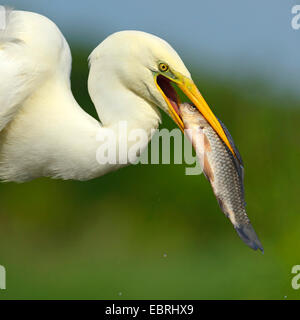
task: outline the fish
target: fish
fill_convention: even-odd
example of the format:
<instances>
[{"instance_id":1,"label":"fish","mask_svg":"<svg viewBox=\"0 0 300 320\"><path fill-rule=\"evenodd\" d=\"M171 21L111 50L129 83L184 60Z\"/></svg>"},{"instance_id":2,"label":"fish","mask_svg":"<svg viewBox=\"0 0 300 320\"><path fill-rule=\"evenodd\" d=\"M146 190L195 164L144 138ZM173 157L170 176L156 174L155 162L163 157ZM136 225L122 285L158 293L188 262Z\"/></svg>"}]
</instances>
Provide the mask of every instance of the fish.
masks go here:
<instances>
[{"instance_id":1,"label":"fish","mask_svg":"<svg viewBox=\"0 0 300 320\"><path fill-rule=\"evenodd\" d=\"M264 251L263 247L248 217L245 206L244 177L244 165L240 154L229 132L223 123L219 121L231 145L234 153L231 151L195 106L189 103L182 103L179 107L179 113L183 121L186 135L191 142L195 150L204 174L207 179L210 183L219 205L224 214L229 218L239 236L251 249Z\"/></svg>"}]
</instances>

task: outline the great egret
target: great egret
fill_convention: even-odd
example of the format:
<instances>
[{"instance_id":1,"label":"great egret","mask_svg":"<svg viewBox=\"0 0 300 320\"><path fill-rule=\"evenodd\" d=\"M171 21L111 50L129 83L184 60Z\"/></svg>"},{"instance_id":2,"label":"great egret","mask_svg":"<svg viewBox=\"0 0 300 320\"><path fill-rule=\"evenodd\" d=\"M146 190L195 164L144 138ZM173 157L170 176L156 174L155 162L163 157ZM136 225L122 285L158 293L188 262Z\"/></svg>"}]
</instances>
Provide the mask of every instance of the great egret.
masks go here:
<instances>
[{"instance_id":1,"label":"great egret","mask_svg":"<svg viewBox=\"0 0 300 320\"><path fill-rule=\"evenodd\" d=\"M178 113L178 99L172 84L176 85L195 105L231 150L231 146L220 124L199 92L183 62L173 48L165 41L153 35L138 31L123 31L112 34L96 47L89 57L90 69L88 84L89 93L98 113L101 123L83 111L74 99L70 87L71 56L69 47L64 37L56 25L46 17L35 13L20 11L12 11L7 14L6 26L0 33L0 180L22 182L42 176L65 179L89 180L123 166L119 164L99 165L95 156L98 145L96 135L104 128L114 129L117 121L126 120L129 128L144 128L150 134L151 129L157 128L161 120L159 109L168 113L183 131L183 123Z\"/></svg>"}]
</instances>

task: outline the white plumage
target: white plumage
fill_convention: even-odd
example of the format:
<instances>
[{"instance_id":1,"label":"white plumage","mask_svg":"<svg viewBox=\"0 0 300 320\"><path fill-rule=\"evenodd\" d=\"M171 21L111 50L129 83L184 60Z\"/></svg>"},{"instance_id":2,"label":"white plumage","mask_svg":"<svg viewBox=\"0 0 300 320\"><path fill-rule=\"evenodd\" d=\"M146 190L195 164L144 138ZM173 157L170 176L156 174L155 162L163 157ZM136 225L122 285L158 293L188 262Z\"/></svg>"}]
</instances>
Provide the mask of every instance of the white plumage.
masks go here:
<instances>
[{"instance_id":1,"label":"white plumage","mask_svg":"<svg viewBox=\"0 0 300 320\"><path fill-rule=\"evenodd\" d=\"M56 178L85 180L99 176L120 165L99 165L96 160L96 151L99 144L95 139L101 124L82 110L75 100L70 89L71 56L69 47L65 39L55 24L45 17L31 12L13 11L9 13L7 28L0 32L0 162L0 179L12 181L25 181L41 176L50 176ZM157 68L156 63L158 59L178 63L183 74L189 74L177 54L166 42L152 35L135 31L125 31L110 36L94 50L90 57L89 91L103 125L110 128L120 120L127 120L130 127L143 128L147 130L158 127L160 116L156 104L166 105L165 101L157 91L149 67Z\"/></svg>"},{"instance_id":2,"label":"white plumage","mask_svg":"<svg viewBox=\"0 0 300 320\"><path fill-rule=\"evenodd\" d=\"M56 178L86 180L100 176L111 170L119 168L121 164L112 164L100 165L96 159L96 153L99 143L96 138L105 127L115 130L119 121L127 121L128 129L141 128L147 131L149 140L151 129L157 128L160 122L159 108L169 113L178 125L183 129L176 105L179 103L170 84L172 82L182 89L214 127L219 134L223 134L221 128L191 79L189 72L176 52L167 42L155 36L140 31L122 31L109 36L93 51L89 58L90 66L88 89L102 124L89 115L78 105L73 96L70 87L71 56L69 46L57 26L47 18L35 13L11 10L8 14L6 28L0 32L0 180L21 182L43 176ZM159 70L161 62L169 70Z\"/></svg>"}]
</instances>

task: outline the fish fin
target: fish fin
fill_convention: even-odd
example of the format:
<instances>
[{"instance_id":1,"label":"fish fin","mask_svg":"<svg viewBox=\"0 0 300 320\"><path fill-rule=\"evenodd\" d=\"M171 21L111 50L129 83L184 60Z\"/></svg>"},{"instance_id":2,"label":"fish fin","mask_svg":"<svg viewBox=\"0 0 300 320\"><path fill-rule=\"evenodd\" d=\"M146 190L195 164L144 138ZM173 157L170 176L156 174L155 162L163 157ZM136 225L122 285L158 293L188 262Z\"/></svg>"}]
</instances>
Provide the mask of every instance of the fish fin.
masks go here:
<instances>
[{"instance_id":1,"label":"fish fin","mask_svg":"<svg viewBox=\"0 0 300 320\"><path fill-rule=\"evenodd\" d=\"M234 158L234 162L239 176L241 188L243 201L244 202L244 206L246 206L245 198L244 181L244 167L240 165L239 164L235 158L236 157L232 156Z\"/></svg>"},{"instance_id":2,"label":"fish fin","mask_svg":"<svg viewBox=\"0 0 300 320\"><path fill-rule=\"evenodd\" d=\"M211 151L211 147L208 137L207 139L207 135L204 134L203 138L204 142L204 148L205 152L209 152Z\"/></svg>"},{"instance_id":3,"label":"fish fin","mask_svg":"<svg viewBox=\"0 0 300 320\"><path fill-rule=\"evenodd\" d=\"M228 219L229 217L229 215L223 201L219 196L215 194L217 201L221 210L225 215Z\"/></svg>"},{"instance_id":4,"label":"fish fin","mask_svg":"<svg viewBox=\"0 0 300 320\"><path fill-rule=\"evenodd\" d=\"M234 226L239 236L244 242L246 244L251 248L255 250L260 249L264 254L264 250L262 245L251 224L249 223L247 224L236 226Z\"/></svg>"},{"instance_id":5,"label":"fish fin","mask_svg":"<svg viewBox=\"0 0 300 320\"><path fill-rule=\"evenodd\" d=\"M235 144L233 139L229 131L226 127L224 123L219 119L218 120L224 131L229 141L232 148L233 149L237 159L240 165L243 167L243 161L238 149Z\"/></svg>"},{"instance_id":6,"label":"fish fin","mask_svg":"<svg viewBox=\"0 0 300 320\"><path fill-rule=\"evenodd\" d=\"M204 152L203 169L202 167L203 171L203 172L208 181L211 183L214 181L214 175L211 167L208 160L206 152L205 154Z\"/></svg>"}]
</instances>

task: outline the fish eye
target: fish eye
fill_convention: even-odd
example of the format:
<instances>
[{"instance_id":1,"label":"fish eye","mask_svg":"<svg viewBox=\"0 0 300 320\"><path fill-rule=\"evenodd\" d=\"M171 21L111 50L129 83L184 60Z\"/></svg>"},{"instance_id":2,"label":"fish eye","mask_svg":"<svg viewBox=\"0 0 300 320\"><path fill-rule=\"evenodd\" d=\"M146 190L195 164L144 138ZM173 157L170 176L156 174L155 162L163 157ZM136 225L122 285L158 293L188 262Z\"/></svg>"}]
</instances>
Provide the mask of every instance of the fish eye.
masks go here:
<instances>
[{"instance_id":1,"label":"fish eye","mask_svg":"<svg viewBox=\"0 0 300 320\"><path fill-rule=\"evenodd\" d=\"M196 106L189 104L188 109L193 112L197 111L197 110Z\"/></svg>"},{"instance_id":2,"label":"fish eye","mask_svg":"<svg viewBox=\"0 0 300 320\"><path fill-rule=\"evenodd\" d=\"M160 71L164 72L168 71L169 67L168 65L164 63L160 63L159 66Z\"/></svg>"}]
</instances>

